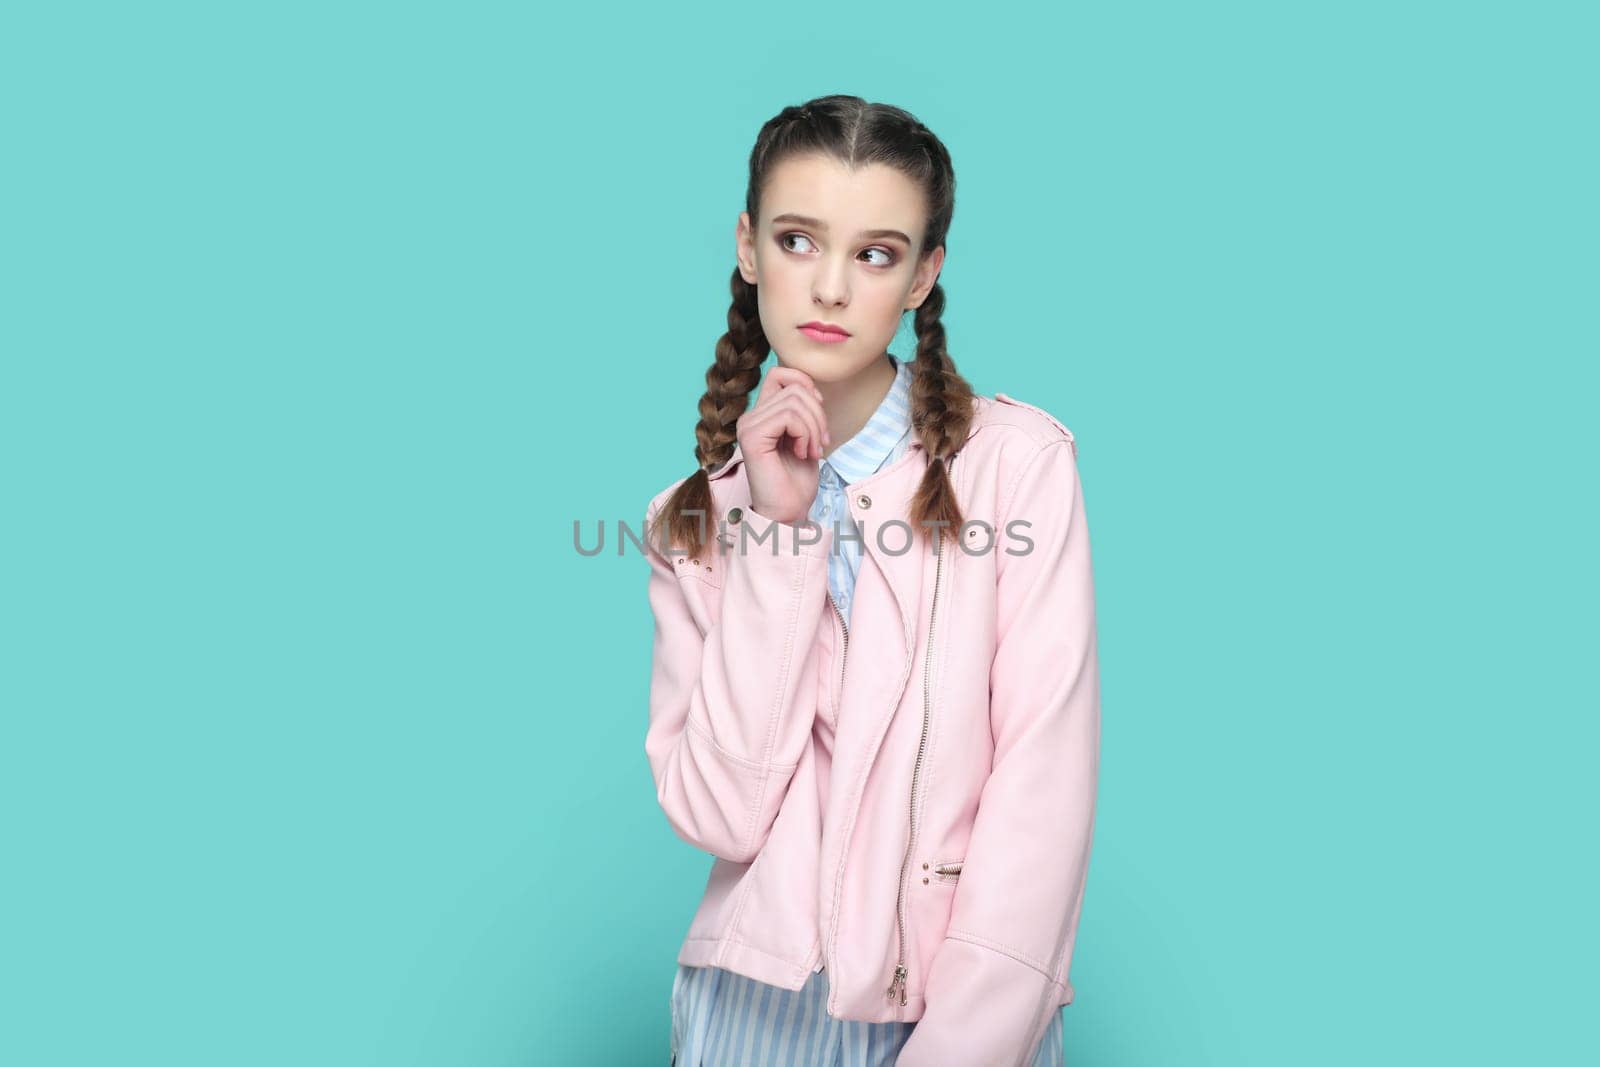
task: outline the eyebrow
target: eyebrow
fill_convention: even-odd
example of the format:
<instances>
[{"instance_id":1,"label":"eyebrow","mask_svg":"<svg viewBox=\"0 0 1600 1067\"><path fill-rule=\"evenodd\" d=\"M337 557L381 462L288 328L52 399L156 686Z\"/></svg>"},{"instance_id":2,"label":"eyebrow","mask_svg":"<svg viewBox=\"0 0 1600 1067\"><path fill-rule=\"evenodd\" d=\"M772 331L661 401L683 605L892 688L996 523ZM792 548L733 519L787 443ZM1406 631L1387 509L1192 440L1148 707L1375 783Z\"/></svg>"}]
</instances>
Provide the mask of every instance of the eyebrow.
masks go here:
<instances>
[{"instance_id":1,"label":"eyebrow","mask_svg":"<svg viewBox=\"0 0 1600 1067\"><path fill-rule=\"evenodd\" d=\"M771 218L773 225L783 222L794 223L825 232L829 229L827 224L819 219L792 213L784 213ZM896 238L909 246L913 243L905 233L892 229L875 229L861 232L858 236L862 238Z\"/></svg>"}]
</instances>

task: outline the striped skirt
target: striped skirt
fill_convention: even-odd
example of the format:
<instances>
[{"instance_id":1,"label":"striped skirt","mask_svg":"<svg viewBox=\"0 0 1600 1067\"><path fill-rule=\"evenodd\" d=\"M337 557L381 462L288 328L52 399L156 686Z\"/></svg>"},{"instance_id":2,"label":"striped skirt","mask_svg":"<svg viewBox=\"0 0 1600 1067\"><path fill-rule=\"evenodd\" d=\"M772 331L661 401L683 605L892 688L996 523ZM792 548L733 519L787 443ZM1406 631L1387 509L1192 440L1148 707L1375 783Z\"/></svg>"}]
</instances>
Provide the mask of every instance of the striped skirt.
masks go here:
<instances>
[{"instance_id":1,"label":"striped skirt","mask_svg":"<svg viewBox=\"0 0 1600 1067\"><path fill-rule=\"evenodd\" d=\"M673 1067L890 1067L917 1024L910 1022L875 1023L836 1019L825 1012L828 989L826 970L815 972L799 992L779 988L718 967L692 967L680 964L673 984L671 1005L672 1023L670 1056ZM1062 1012L1057 1010L1034 1054L1031 1067L1064 1067Z\"/></svg>"}]
</instances>

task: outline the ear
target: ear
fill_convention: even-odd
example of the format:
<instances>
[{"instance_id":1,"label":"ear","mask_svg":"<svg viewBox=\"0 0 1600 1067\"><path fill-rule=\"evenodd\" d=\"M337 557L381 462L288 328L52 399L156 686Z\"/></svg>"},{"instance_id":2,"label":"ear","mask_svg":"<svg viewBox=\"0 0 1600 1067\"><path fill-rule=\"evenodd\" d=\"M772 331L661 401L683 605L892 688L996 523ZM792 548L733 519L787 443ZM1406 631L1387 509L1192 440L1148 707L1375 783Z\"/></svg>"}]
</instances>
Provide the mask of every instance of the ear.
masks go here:
<instances>
[{"instance_id":1,"label":"ear","mask_svg":"<svg viewBox=\"0 0 1600 1067\"><path fill-rule=\"evenodd\" d=\"M945 247L941 244L919 262L913 286L907 296L906 310L914 310L922 304L933 286L938 280L945 254Z\"/></svg>"},{"instance_id":2,"label":"ear","mask_svg":"<svg viewBox=\"0 0 1600 1067\"><path fill-rule=\"evenodd\" d=\"M748 211L741 211L736 227L736 257L740 274L747 283L754 285L758 282L755 268L754 231L751 226Z\"/></svg>"}]
</instances>

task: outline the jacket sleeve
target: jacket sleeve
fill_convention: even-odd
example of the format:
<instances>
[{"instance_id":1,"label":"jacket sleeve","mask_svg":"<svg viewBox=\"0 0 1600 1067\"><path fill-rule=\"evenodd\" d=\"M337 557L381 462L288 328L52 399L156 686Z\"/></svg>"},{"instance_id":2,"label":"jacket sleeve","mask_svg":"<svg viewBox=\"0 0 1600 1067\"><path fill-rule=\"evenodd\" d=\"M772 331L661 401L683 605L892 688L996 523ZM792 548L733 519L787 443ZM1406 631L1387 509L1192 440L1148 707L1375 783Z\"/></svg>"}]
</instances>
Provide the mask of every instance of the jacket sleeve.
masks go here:
<instances>
[{"instance_id":1,"label":"jacket sleeve","mask_svg":"<svg viewBox=\"0 0 1600 1067\"><path fill-rule=\"evenodd\" d=\"M984 787L953 900L950 924L925 981L925 1010L897 1061L900 1067L1026 1065L1060 1005L1073 999L1068 974L1087 876L1096 805L1100 728L1097 634L1090 549L1074 443L1070 435L1046 444L1028 460L1004 509L1010 516L997 532L997 645L991 671L990 719L995 745L991 772Z\"/></svg>"},{"instance_id":2,"label":"jacket sleeve","mask_svg":"<svg viewBox=\"0 0 1600 1067\"><path fill-rule=\"evenodd\" d=\"M815 629L827 592L827 550L832 531L777 522L745 506L739 522L728 526L731 544L718 558L723 574L719 617L704 628L691 610L680 582L700 580L678 577L658 545L645 538L650 569L648 595L654 618L653 659L645 746L662 810L680 838L715 856L738 863L752 862L765 842L813 730L818 697L813 657ZM658 507L653 501L646 518L647 531ZM714 539L706 551L719 550Z\"/></svg>"}]
</instances>

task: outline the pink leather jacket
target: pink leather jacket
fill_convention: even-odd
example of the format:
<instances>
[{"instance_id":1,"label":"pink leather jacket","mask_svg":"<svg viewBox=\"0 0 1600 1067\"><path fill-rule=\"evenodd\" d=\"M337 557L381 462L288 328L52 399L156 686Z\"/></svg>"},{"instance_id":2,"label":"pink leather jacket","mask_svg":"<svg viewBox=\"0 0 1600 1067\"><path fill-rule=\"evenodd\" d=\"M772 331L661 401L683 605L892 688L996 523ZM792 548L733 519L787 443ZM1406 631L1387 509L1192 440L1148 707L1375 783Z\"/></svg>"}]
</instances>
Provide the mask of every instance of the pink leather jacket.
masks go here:
<instances>
[{"instance_id":1,"label":"pink leather jacket","mask_svg":"<svg viewBox=\"0 0 1600 1067\"><path fill-rule=\"evenodd\" d=\"M1069 969L1084 894L1096 806L1100 728L1097 640L1090 548L1073 435L1047 412L1002 394L976 397L971 433L949 468L966 525L935 554L928 540L911 541L910 501L924 469L924 451L915 438L896 462L848 487L849 510L862 528L862 557L848 628L828 594L827 563L833 532L809 523L781 524L754 511L739 451L712 478L715 514L705 519L719 549L692 559L648 543L649 597L655 624L646 749L661 807L677 835L716 857L677 961L722 967L795 991L826 965L831 1015L856 1021L918 1021L898 1060L901 1067L1024 1064L1056 1011L1074 998ZM649 502L647 524L677 485L675 481Z\"/></svg>"}]
</instances>

